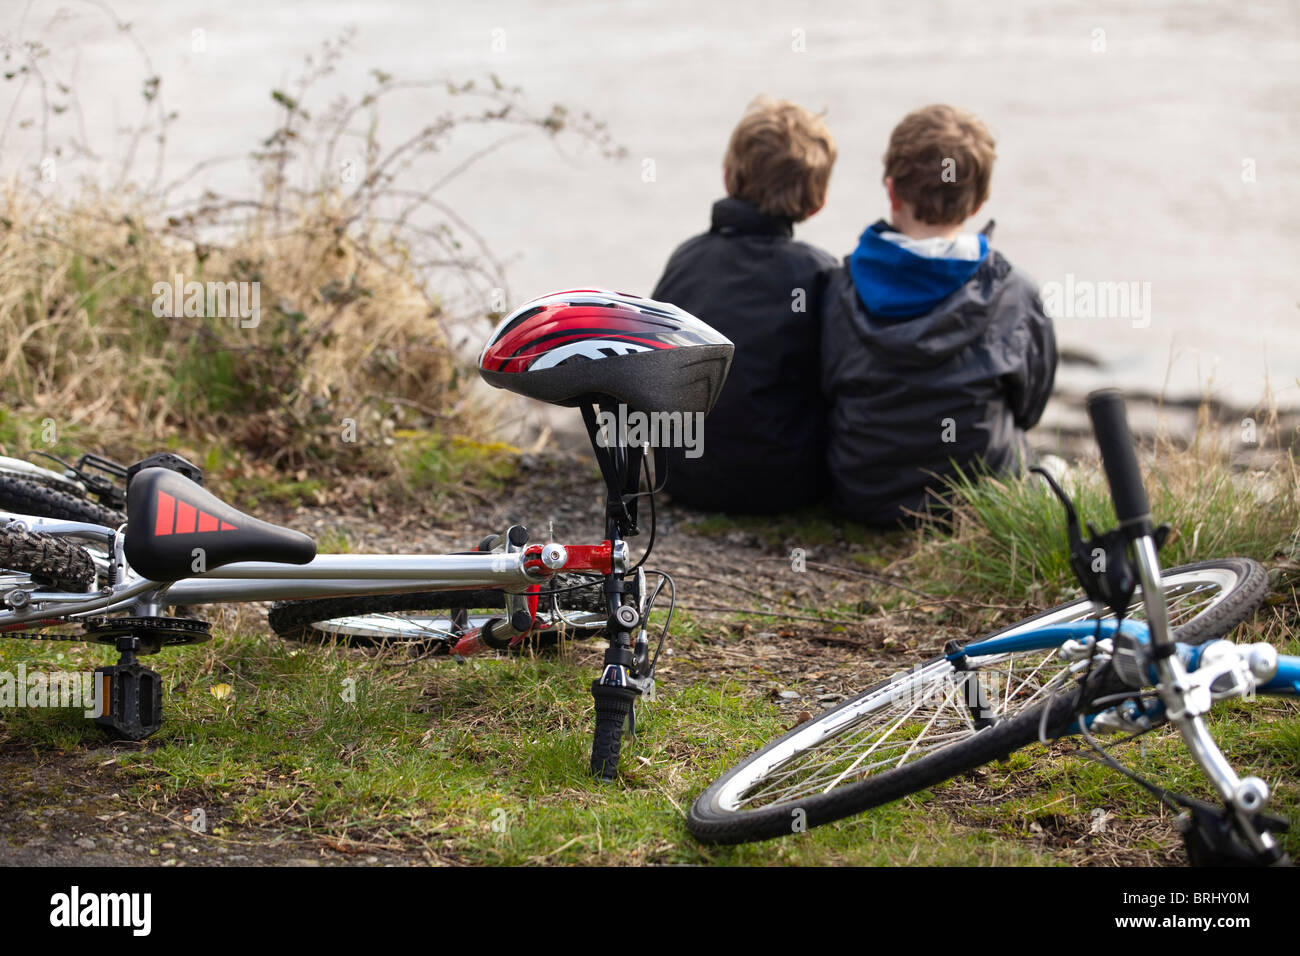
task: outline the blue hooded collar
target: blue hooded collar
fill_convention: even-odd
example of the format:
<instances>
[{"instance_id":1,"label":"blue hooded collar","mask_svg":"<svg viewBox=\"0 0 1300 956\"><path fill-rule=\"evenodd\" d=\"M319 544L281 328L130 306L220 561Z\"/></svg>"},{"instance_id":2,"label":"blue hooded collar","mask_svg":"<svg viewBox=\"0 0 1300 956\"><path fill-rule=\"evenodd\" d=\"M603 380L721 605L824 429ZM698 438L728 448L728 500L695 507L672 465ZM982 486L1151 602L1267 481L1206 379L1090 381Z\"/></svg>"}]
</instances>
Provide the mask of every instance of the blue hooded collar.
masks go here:
<instances>
[{"instance_id":1,"label":"blue hooded collar","mask_svg":"<svg viewBox=\"0 0 1300 956\"><path fill-rule=\"evenodd\" d=\"M885 232L897 232L882 219L869 227L861 236L857 247L849 257L849 271L858 295L868 312L881 319L898 321L925 314L966 283L975 273L988 256L988 239L982 232L979 236L979 259L924 256L884 237Z\"/></svg>"}]
</instances>

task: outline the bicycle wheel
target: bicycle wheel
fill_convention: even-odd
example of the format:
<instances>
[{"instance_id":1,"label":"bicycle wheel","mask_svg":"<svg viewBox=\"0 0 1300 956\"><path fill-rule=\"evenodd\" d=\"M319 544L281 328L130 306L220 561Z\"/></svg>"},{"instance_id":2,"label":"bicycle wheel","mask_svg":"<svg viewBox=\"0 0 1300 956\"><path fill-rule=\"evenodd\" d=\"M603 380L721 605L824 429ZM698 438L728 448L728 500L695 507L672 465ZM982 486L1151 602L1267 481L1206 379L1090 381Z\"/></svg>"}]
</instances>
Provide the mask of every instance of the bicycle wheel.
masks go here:
<instances>
[{"instance_id":1,"label":"bicycle wheel","mask_svg":"<svg viewBox=\"0 0 1300 956\"><path fill-rule=\"evenodd\" d=\"M96 569L89 553L84 549L51 535L34 532L21 532L5 528L0 531L0 576L6 579L5 583L23 583L14 579L25 576L40 583L48 583L59 589L82 591L95 579Z\"/></svg>"},{"instance_id":2,"label":"bicycle wheel","mask_svg":"<svg viewBox=\"0 0 1300 956\"><path fill-rule=\"evenodd\" d=\"M120 526L126 519L122 513L79 495L70 489L70 485L56 486L29 479L0 473L0 510L56 519L87 522L112 528Z\"/></svg>"},{"instance_id":3,"label":"bicycle wheel","mask_svg":"<svg viewBox=\"0 0 1300 956\"><path fill-rule=\"evenodd\" d=\"M1082 665L1060 661L1054 648L968 656L960 670L944 656L877 684L843 704L796 727L729 770L698 797L688 815L689 830L704 843L734 843L771 838L832 821L934 785L958 773L1002 757L1036 739L1046 701L1052 701L1046 724L1052 733L1074 712L1074 687L1066 678ZM1168 570L1162 576L1175 640L1197 644L1224 634L1255 612L1267 590L1265 570L1253 560L1235 558L1196 563ZM1094 611L1087 598L1066 603L982 638L1005 637L1051 625L1088 619ZM1140 591L1129 608L1129 617L1143 619Z\"/></svg>"},{"instance_id":4,"label":"bicycle wheel","mask_svg":"<svg viewBox=\"0 0 1300 956\"><path fill-rule=\"evenodd\" d=\"M342 642L353 646L383 646L391 644L450 645L461 631L480 626L492 617L500 617L506 601L501 590L476 590L437 591L284 602L275 604L268 613L268 622L274 632L282 638L312 643ZM603 596L598 586L564 590L582 582L564 574L554 579L554 586L539 595L538 622L531 639L538 644L555 643L562 628L568 628L576 634L589 635L604 629L608 616L603 610Z\"/></svg>"}]
</instances>

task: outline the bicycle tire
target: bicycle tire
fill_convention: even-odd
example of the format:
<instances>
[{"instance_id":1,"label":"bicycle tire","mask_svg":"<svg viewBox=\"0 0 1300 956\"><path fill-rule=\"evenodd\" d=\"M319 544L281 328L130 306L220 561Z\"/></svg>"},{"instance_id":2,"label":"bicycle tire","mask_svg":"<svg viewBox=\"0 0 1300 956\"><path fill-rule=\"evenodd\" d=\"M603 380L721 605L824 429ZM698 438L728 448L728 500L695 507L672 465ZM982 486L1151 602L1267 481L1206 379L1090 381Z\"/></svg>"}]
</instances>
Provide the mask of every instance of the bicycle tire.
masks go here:
<instances>
[{"instance_id":1,"label":"bicycle tire","mask_svg":"<svg viewBox=\"0 0 1300 956\"><path fill-rule=\"evenodd\" d=\"M336 641L357 647L380 647L395 643L412 644L430 643L432 638L413 627L411 637L377 637L366 635L359 627L350 633L346 625L322 628L325 623L374 615L396 615L459 610L496 610L505 608L505 593L496 589L432 591L281 602L274 604L268 613L268 624L280 638L302 642L322 644ZM596 587L556 595L564 611L603 613L603 595ZM553 642L556 632L554 626L541 629L540 644ZM543 592L539 612L544 610L546 592ZM560 587L569 586L561 581Z\"/></svg>"},{"instance_id":2,"label":"bicycle tire","mask_svg":"<svg viewBox=\"0 0 1300 956\"><path fill-rule=\"evenodd\" d=\"M825 743L849 732L855 725L854 709L871 715L870 705L881 700L880 711L905 689L907 681L937 680L957 671L940 656L908 674L878 682L837 707L795 727L728 770L699 795L687 815L688 828L700 842L725 844L767 839L792 833L795 820L804 828L825 824L928 788L954 775L1003 757L1037 739L1045 705L1052 708L1047 720L1049 732L1057 730L1058 706L1073 714L1077 691L1069 689L982 730L973 731L908 763L902 763L866 779L850 779L841 786L839 777L823 792L803 794L750 809L740 809L735 794L752 792L754 787L784 771ZM1249 559L1229 558L1186 565L1163 572L1174 602L1182 598L1185 589L1201 582L1221 587L1221 596L1174 628L1174 640L1197 644L1224 634L1253 614L1268 591L1263 567ZM1092 607L1086 598L1062 604L1007 627L980 640L1064 620L1085 618ZM766 767L783 748L789 750L789 756ZM895 694L881 693L897 684ZM808 742L801 750L797 745L801 738Z\"/></svg>"},{"instance_id":3,"label":"bicycle tire","mask_svg":"<svg viewBox=\"0 0 1300 956\"><path fill-rule=\"evenodd\" d=\"M0 474L0 510L71 521L81 521L113 528L119 527L125 520L125 516L120 512L66 490L29 479Z\"/></svg>"},{"instance_id":4,"label":"bicycle tire","mask_svg":"<svg viewBox=\"0 0 1300 956\"><path fill-rule=\"evenodd\" d=\"M82 591L95 580L96 569L89 553L82 548L47 534L3 528L0 532L0 569L28 574L38 581L46 581L61 589Z\"/></svg>"}]
</instances>

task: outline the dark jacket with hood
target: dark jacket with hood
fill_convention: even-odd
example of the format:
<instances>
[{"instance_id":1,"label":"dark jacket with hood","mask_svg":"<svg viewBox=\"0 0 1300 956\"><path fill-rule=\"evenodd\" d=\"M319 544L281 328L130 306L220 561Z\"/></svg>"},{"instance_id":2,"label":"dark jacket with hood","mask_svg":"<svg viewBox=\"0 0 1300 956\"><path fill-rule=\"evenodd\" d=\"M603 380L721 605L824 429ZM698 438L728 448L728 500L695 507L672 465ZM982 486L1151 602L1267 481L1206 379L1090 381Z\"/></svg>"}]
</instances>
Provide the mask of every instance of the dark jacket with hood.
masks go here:
<instances>
[{"instance_id":1,"label":"dark jacket with hood","mask_svg":"<svg viewBox=\"0 0 1300 956\"><path fill-rule=\"evenodd\" d=\"M796 509L824 497L825 411L820 389L819 319L826 283L837 262L828 253L794 239L791 220L763 214L753 204L728 197L713 205L711 231L684 242L672 255L651 297L683 308L727 336L736 345L733 362L718 401L703 425L703 455L689 459L680 451L670 451L666 489L676 501L692 507L742 513L770 513Z\"/></svg>"},{"instance_id":2,"label":"dark jacket with hood","mask_svg":"<svg viewBox=\"0 0 1300 956\"><path fill-rule=\"evenodd\" d=\"M833 508L846 516L877 527L908 523L908 512L925 510L935 501L926 488L939 489L956 468L1014 474L1028 455L1023 432L1038 422L1050 394L1058 361L1054 332L1034 284L987 244L987 236L967 237L965 255L949 257L915 252L924 244L911 243L882 221L869 228L831 280L823 313L822 374L829 409L828 464Z\"/></svg>"}]
</instances>

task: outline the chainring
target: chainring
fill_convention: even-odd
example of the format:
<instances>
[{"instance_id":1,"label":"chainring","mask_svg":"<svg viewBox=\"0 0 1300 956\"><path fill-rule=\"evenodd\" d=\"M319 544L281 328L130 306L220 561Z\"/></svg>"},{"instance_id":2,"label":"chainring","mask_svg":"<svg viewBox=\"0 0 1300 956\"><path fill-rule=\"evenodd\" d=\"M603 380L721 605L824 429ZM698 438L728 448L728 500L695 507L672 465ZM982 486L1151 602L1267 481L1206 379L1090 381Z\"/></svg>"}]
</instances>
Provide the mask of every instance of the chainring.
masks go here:
<instances>
[{"instance_id":1,"label":"chainring","mask_svg":"<svg viewBox=\"0 0 1300 956\"><path fill-rule=\"evenodd\" d=\"M211 640L210 625L207 621L170 617L105 617L85 620L83 639L114 646L120 637L134 637L139 640L141 653L153 653L162 647L195 644Z\"/></svg>"}]
</instances>

